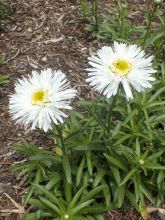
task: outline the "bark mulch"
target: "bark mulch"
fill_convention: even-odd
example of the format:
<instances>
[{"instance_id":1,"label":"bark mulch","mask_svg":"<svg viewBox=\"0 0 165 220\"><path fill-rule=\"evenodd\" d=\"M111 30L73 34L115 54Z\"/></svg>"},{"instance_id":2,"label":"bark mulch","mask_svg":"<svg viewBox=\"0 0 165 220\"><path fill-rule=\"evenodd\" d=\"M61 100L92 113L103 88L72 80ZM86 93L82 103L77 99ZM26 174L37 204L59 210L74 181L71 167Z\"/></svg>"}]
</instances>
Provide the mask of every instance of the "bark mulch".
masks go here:
<instances>
[{"instance_id":1,"label":"bark mulch","mask_svg":"<svg viewBox=\"0 0 165 220\"><path fill-rule=\"evenodd\" d=\"M4 0L3 3L11 3L14 10L12 16L6 17L4 30L0 32L0 54L4 56L5 60L3 65L0 65L0 73L9 74L9 83L0 87L0 220L23 220L24 207L21 205L25 194L26 184L24 179L18 180L16 175L11 172L11 165L23 160L22 156L15 152L12 146L21 142L23 137L29 141L37 143L40 146L47 146L51 143L41 135L39 131L26 131L21 127L12 121L8 112L8 95L14 91L14 84L19 77L25 76L35 69L43 69L47 68L60 69L65 72L71 81L72 85L78 92L78 99L88 99L93 97L93 93L85 82L85 69L88 55L104 44L92 39L88 35L84 30L84 23L81 18L76 0L18 0L12 1L8 0ZM106 214L108 220L136 220L140 218L132 208L128 212L118 211L114 211ZM102 4L108 4L108 0L104 0ZM152 219L161 219L156 215ZM137 6L139 1L133 1ZM137 14L131 16L137 16Z\"/></svg>"}]
</instances>

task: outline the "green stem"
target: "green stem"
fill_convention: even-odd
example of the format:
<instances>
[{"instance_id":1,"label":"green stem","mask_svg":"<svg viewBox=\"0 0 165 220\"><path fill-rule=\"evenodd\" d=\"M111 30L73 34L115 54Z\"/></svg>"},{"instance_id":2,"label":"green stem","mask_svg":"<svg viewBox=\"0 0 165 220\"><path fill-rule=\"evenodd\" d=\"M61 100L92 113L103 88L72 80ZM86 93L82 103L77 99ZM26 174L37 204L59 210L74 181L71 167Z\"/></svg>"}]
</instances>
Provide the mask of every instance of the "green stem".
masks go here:
<instances>
[{"instance_id":1,"label":"green stem","mask_svg":"<svg viewBox=\"0 0 165 220\"><path fill-rule=\"evenodd\" d=\"M147 25L147 29L143 42L143 49L145 46L145 44L148 37L149 32L151 27L151 23L153 20L156 10L158 6L158 4L155 4L154 7L153 11L151 15L149 15L149 21Z\"/></svg>"},{"instance_id":2,"label":"green stem","mask_svg":"<svg viewBox=\"0 0 165 220\"><path fill-rule=\"evenodd\" d=\"M116 94L113 98L112 102L110 106L110 108L108 114L108 123L107 130L109 133L111 125L112 121L112 116L113 110L116 104L117 100L117 96Z\"/></svg>"},{"instance_id":3,"label":"green stem","mask_svg":"<svg viewBox=\"0 0 165 220\"><path fill-rule=\"evenodd\" d=\"M143 109L144 114L146 119L146 122L149 134L151 140L152 142L152 131L150 123L148 114L146 109Z\"/></svg>"},{"instance_id":4,"label":"green stem","mask_svg":"<svg viewBox=\"0 0 165 220\"><path fill-rule=\"evenodd\" d=\"M98 0L93 0L93 7L92 5L93 9L93 14L95 21L95 31L99 30L98 29Z\"/></svg>"},{"instance_id":5,"label":"green stem","mask_svg":"<svg viewBox=\"0 0 165 220\"><path fill-rule=\"evenodd\" d=\"M62 148L63 153L67 158L68 156L67 155L67 151L66 151L64 142L61 129L60 129L58 125L55 125L55 129L57 130L58 136L58 143L61 148Z\"/></svg>"},{"instance_id":6,"label":"green stem","mask_svg":"<svg viewBox=\"0 0 165 220\"><path fill-rule=\"evenodd\" d=\"M133 131L134 131L135 125L135 123L133 117L131 117L130 122L132 130ZM131 107L129 101L127 104L127 108L128 114L131 114Z\"/></svg>"},{"instance_id":7,"label":"green stem","mask_svg":"<svg viewBox=\"0 0 165 220\"><path fill-rule=\"evenodd\" d=\"M59 142L60 147L64 148L64 145L63 138L61 130L58 125L55 125L56 130L57 130Z\"/></svg>"}]
</instances>

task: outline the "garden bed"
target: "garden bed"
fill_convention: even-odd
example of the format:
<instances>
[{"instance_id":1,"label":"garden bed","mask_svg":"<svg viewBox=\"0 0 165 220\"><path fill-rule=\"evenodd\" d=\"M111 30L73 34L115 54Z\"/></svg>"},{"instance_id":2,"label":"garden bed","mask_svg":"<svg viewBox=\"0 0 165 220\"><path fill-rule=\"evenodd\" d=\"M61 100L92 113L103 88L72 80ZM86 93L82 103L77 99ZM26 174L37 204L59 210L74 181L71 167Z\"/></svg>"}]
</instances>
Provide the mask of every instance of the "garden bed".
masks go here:
<instances>
[{"instance_id":1,"label":"garden bed","mask_svg":"<svg viewBox=\"0 0 165 220\"><path fill-rule=\"evenodd\" d=\"M23 215L24 209L22 203L27 185L24 179L18 180L15 174L10 171L11 165L24 160L25 158L14 150L11 146L21 143L23 137L29 142L35 143L41 148L46 146L51 148L52 142L45 137L38 131L23 130L24 128L14 124L8 112L8 97L14 90L14 85L17 79L30 73L35 69L42 69L51 68L56 70L60 69L67 74L67 76L71 81L72 87L78 90L77 99L93 99L94 94L85 81L86 75L84 70L87 66L87 58L90 53L94 52L99 48L108 43L93 39L85 30L85 21L81 20L80 12L78 8L78 3L74 0L66 1L68 0L34 0L30 1L26 0L16 0L11 4L14 10L12 15L7 17L5 21L4 28L0 33L0 52L4 57L4 61L0 68L0 73L9 75L9 83L0 87L0 174L0 219L11 220L23 220ZM135 220L140 218L133 208L128 211L113 211L106 214L108 220ZM134 22L145 24L143 13L146 2L133 0L126 3L132 4L136 11L129 16ZM155 213L150 219L155 220L163 220L164 217ZM101 3L100 8L110 3L106 0ZM8 209L9 213L2 213L1 210L7 210ZM112 5L116 2L112 0ZM6 0L5 3L11 3ZM14 215L14 209L16 213Z\"/></svg>"}]
</instances>

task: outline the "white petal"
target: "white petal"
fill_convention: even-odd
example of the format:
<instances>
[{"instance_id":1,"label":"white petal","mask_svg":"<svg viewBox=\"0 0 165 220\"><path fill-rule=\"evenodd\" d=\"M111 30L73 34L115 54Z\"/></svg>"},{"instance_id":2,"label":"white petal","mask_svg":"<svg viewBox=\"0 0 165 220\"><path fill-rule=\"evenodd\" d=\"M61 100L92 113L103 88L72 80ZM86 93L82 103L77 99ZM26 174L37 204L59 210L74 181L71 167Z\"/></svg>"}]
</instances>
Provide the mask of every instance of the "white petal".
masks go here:
<instances>
[{"instance_id":1,"label":"white petal","mask_svg":"<svg viewBox=\"0 0 165 220\"><path fill-rule=\"evenodd\" d=\"M124 88L127 98L128 99L132 99L133 97L131 89L129 84L125 78L122 82L122 84Z\"/></svg>"}]
</instances>

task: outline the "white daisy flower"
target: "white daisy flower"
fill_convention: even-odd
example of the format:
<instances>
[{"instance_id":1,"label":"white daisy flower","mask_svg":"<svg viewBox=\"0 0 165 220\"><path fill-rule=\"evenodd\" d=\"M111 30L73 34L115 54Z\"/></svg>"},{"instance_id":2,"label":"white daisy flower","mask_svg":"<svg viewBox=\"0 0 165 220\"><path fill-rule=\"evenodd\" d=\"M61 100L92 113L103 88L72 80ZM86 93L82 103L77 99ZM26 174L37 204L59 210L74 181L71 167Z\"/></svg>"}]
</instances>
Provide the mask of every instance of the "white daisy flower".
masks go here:
<instances>
[{"instance_id":1,"label":"white daisy flower","mask_svg":"<svg viewBox=\"0 0 165 220\"><path fill-rule=\"evenodd\" d=\"M156 72L152 66L152 62L153 56L146 56L144 51L135 45L126 45L128 44L114 42L114 47L103 46L97 53L97 57L93 55L87 59L89 59L89 64L93 67L87 69L89 78L87 80L94 89L108 98L112 96L116 95L120 82L123 86L126 94L127 99L133 98L132 92L131 90L131 86L139 92L143 91L147 88L151 88L151 83L149 82L155 80L152 74Z\"/></svg>"},{"instance_id":2,"label":"white daisy flower","mask_svg":"<svg viewBox=\"0 0 165 220\"><path fill-rule=\"evenodd\" d=\"M10 112L14 120L18 123L20 123L26 126L31 126L31 129L39 128L44 130L46 132L47 130L52 128L51 123L53 122L56 124L63 123L63 118L66 118L68 116L60 109L70 109L73 107L69 106L69 99L76 97L76 90L70 88L70 85L66 78L65 74L60 71L54 71L50 69L47 69L40 72L32 71L32 76L29 75L28 78L24 78L18 81L15 87L15 94L10 96L9 105Z\"/></svg>"}]
</instances>

